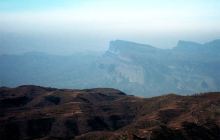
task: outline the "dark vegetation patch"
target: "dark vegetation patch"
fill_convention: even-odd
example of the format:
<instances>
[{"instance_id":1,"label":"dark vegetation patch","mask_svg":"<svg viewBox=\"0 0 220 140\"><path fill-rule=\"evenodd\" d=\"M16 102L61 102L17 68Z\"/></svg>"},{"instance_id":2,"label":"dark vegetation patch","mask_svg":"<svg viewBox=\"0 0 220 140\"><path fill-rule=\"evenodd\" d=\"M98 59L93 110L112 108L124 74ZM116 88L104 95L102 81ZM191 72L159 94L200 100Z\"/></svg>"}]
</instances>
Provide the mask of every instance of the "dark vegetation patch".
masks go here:
<instances>
[{"instance_id":1,"label":"dark vegetation patch","mask_svg":"<svg viewBox=\"0 0 220 140\"><path fill-rule=\"evenodd\" d=\"M0 100L0 107L3 108L17 107L22 106L28 103L30 100L29 98L25 96L21 96L21 97L8 98Z\"/></svg>"},{"instance_id":2,"label":"dark vegetation patch","mask_svg":"<svg viewBox=\"0 0 220 140\"><path fill-rule=\"evenodd\" d=\"M159 111L159 116L161 119L163 123L167 123L168 122L175 117L179 116L181 114L181 110L177 109L165 109L167 110L163 110Z\"/></svg>"},{"instance_id":3,"label":"dark vegetation patch","mask_svg":"<svg viewBox=\"0 0 220 140\"><path fill-rule=\"evenodd\" d=\"M48 135L51 129L52 125L55 120L54 118L43 118L39 119L36 119L28 120L27 125L27 133L29 137L34 138L40 138L45 136Z\"/></svg>"},{"instance_id":4,"label":"dark vegetation patch","mask_svg":"<svg viewBox=\"0 0 220 140\"><path fill-rule=\"evenodd\" d=\"M115 115L111 115L109 118L110 121L112 125L113 130L114 130L118 129L124 125L122 122L123 119L126 119L124 118L119 117L121 116Z\"/></svg>"},{"instance_id":5,"label":"dark vegetation patch","mask_svg":"<svg viewBox=\"0 0 220 140\"><path fill-rule=\"evenodd\" d=\"M105 107L101 108L104 112L107 112L113 110L109 107Z\"/></svg>"},{"instance_id":6,"label":"dark vegetation patch","mask_svg":"<svg viewBox=\"0 0 220 140\"><path fill-rule=\"evenodd\" d=\"M89 103L91 102L87 99L82 97L78 97L78 99L82 100L84 102Z\"/></svg>"},{"instance_id":7,"label":"dark vegetation patch","mask_svg":"<svg viewBox=\"0 0 220 140\"><path fill-rule=\"evenodd\" d=\"M53 104L58 105L59 104L61 99L59 98L61 97L53 96L46 96L45 99L50 102L55 103Z\"/></svg>"},{"instance_id":8,"label":"dark vegetation patch","mask_svg":"<svg viewBox=\"0 0 220 140\"><path fill-rule=\"evenodd\" d=\"M67 129L67 137L72 138L70 137L74 137L74 136L79 134L78 126L76 121L72 119L67 120L65 121L65 125Z\"/></svg>"},{"instance_id":9,"label":"dark vegetation patch","mask_svg":"<svg viewBox=\"0 0 220 140\"><path fill-rule=\"evenodd\" d=\"M105 123L104 119L98 116L96 116L91 119L87 120L88 125L92 128L91 129L95 131L96 130L105 130L109 129L108 125Z\"/></svg>"},{"instance_id":10,"label":"dark vegetation patch","mask_svg":"<svg viewBox=\"0 0 220 140\"><path fill-rule=\"evenodd\" d=\"M202 140L220 140L220 130L219 125L218 127L215 123L209 122L204 125L198 125L194 123L184 122L183 125L185 133L191 138L197 140L195 139Z\"/></svg>"},{"instance_id":11,"label":"dark vegetation patch","mask_svg":"<svg viewBox=\"0 0 220 140\"><path fill-rule=\"evenodd\" d=\"M10 122L6 124L1 126L1 128L2 128L4 129L0 129L0 139L3 140L19 140L21 135L20 128L19 130L19 125L15 122Z\"/></svg>"}]
</instances>

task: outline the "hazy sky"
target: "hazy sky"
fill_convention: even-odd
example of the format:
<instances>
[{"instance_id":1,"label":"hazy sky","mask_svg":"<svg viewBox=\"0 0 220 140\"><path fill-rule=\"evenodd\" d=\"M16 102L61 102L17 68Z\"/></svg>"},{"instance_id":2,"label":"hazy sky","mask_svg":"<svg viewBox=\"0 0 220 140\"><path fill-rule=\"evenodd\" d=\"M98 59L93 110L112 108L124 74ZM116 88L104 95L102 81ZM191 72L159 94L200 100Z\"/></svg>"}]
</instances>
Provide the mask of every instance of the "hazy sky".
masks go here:
<instances>
[{"instance_id":1,"label":"hazy sky","mask_svg":"<svg viewBox=\"0 0 220 140\"><path fill-rule=\"evenodd\" d=\"M60 44L68 45L68 52L72 48L95 50L103 50L107 48L108 41L116 39L123 39L145 43L164 48L173 47L179 39L184 40L189 40L203 42L218 38L220 38L220 0L0 0L0 39L1 47L4 47L4 51L10 51L10 47L16 45L10 42L11 41L17 42L17 48L25 49L25 40L27 36L29 44L26 45L41 49L45 45L48 51L54 47L59 51Z\"/></svg>"}]
</instances>

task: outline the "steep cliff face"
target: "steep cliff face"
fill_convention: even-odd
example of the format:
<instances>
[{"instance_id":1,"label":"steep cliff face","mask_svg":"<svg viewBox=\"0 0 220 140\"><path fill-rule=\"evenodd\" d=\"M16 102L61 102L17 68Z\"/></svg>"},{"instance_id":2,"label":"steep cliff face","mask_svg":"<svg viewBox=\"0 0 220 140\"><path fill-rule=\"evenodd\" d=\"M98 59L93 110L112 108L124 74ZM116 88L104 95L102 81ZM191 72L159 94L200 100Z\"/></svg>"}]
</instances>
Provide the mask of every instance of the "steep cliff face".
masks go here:
<instances>
[{"instance_id":1,"label":"steep cliff face","mask_svg":"<svg viewBox=\"0 0 220 140\"><path fill-rule=\"evenodd\" d=\"M104 54L103 58L100 62L100 66L101 65L106 68L106 70L110 72L116 80L118 82L123 81L124 78L127 82L132 83L140 84L140 85L144 84L144 70L142 66L143 65L135 64L133 57L134 56L133 51L134 50L131 50L135 47L128 43L130 42L114 41L116 42L111 42L110 45L109 50Z\"/></svg>"},{"instance_id":2,"label":"steep cliff face","mask_svg":"<svg viewBox=\"0 0 220 140\"><path fill-rule=\"evenodd\" d=\"M150 60L143 59L147 56L149 58L155 54L157 53L158 49L153 47L149 45L139 44L127 41L117 40L115 41L111 41L110 43L109 50L104 54L102 58L98 63L101 67L100 68L104 70L112 82L112 87L119 88L125 91L126 91L126 87L131 86L138 86L140 87L142 91L140 92L144 91L144 87L146 86L146 72L145 65L143 65L144 60L145 61L147 62L152 60L148 59ZM115 86L115 84L119 84L120 86L119 87ZM134 91L129 92L134 94ZM114 81L116 82L114 85Z\"/></svg>"},{"instance_id":3,"label":"steep cliff face","mask_svg":"<svg viewBox=\"0 0 220 140\"><path fill-rule=\"evenodd\" d=\"M150 98L142 98L128 95L118 90L105 88L101 88L80 90L62 89L48 88L36 86L22 86L15 88L0 88L0 140L38 139L51 140L57 139L62 140L70 139L87 140L101 140L105 139L110 140L114 139L119 140L123 139L128 140L146 139L159 140L170 140L174 139L189 140L216 140L220 139L220 93L208 93L199 95L187 96L181 96L173 94Z\"/></svg>"},{"instance_id":4,"label":"steep cliff face","mask_svg":"<svg viewBox=\"0 0 220 140\"><path fill-rule=\"evenodd\" d=\"M119 40L110 42L109 50L105 53L100 61L98 61L98 65L102 67L99 67L104 70L107 79L112 82L112 87L119 88L124 91L127 91L134 94L138 93L144 95L147 93L149 96L162 93L175 92L184 94L185 93L201 92L210 91L215 91L219 90L219 75L216 69L220 67L220 57L218 53L215 52L216 48L219 48L220 44L218 40L204 44L194 43L196 42L179 41L176 47L172 49L168 50L159 49L148 45L141 44L125 41ZM137 87L132 90L127 87L133 87ZM121 86L117 87L117 84Z\"/></svg>"}]
</instances>

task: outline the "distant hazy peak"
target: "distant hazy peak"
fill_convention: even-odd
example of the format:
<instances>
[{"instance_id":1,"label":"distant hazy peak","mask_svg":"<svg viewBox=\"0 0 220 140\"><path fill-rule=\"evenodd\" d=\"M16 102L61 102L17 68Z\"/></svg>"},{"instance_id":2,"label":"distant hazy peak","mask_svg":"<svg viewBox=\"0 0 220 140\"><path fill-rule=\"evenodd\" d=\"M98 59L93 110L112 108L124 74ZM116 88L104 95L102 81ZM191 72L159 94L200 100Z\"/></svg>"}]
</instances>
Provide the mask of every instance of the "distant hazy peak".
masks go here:
<instances>
[{"instance_id":1,"label":"distant hazy peak","mask_svg":"<svg viewBox=\"0 0 220 140\"><path fill-rule=\"evenodd\" d=\"M220 39L216 39L216 40L211 41L204 44L205 45L218 45L220 48Z\"/></svg>"},{"instance_id":2,"label":"distant hazy peak","mask_svg":"<svg viewBox=\"0 0 220 140\"><path fill-rule=\"evenodd\" d=\"M150 45L138 43L129 41L119 40L113 40L115 41L111 41L109 47L109 51L113 52L117 52L132 51L140 51L144 50L145 51L149 50L149 51L158 49Z\"/></svg>"},{"instance_id":3,"label":"distant hazy peak","mask_svg":"<svg viewBox=\"0 0 220 140\"><path fill-rule=\"evenodd\" d=\"M202 46L202 44L195 42L189 41L179 40L176 47L198 47Z\"/></svg>"},{"instance_id":4,"label":"distant hazy peak","mask_svg":"<svg viewBox=\"0 0 220 140\"><path fill-rule=\"evenodd\" d=\"M208 51L215 51L219 50L220 46L220 39L218 39L202 44L198 43L189 41L186 41L180 40L177 45L174 49L175 50L179 50L184 51L182 50L189 51L197 51L202 50L207 52Z\"/></svg>"},{"instance_id":5,"label":"distant hazy peak","mask_svg":"<svg viewBox=\"0 0 220 140\"><path fill-rule=\"evenodd\" d=\"M112 40L114 41L110 41L110 45L123 45L136 46L142 46L145 47L143 46L148 47L153 47L151 45L139 43L130 41L122 40Z\"/></svg>"}]
</instances>

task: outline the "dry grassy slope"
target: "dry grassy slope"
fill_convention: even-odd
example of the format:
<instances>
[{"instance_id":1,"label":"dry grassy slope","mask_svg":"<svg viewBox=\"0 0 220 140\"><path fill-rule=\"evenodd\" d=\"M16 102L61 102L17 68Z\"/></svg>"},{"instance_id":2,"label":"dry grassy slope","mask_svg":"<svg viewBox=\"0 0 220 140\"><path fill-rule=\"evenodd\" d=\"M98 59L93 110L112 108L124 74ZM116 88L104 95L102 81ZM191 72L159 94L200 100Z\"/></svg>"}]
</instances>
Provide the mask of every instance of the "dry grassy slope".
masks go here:
<instances>
[{"instance_id":1,"label":"dry grassy slope","mask_svg":"<svg viewBox=\"0 0 220 140\"><path fill-rule=\"evenodd\" d=\"M215 140L220 138L220 93L209 93L191 96L180 96L172 94L151 98L143 98L127 95L118 90L105 88L78 90L62 89L48 88L36 86L22 86L15 88L0 88L0 140L17 139L102 139L132 139L149 139L153 140L162 139L182 139L180 140L202 139L206 140L211 139Z\"/></svg>"}]
</instances>

